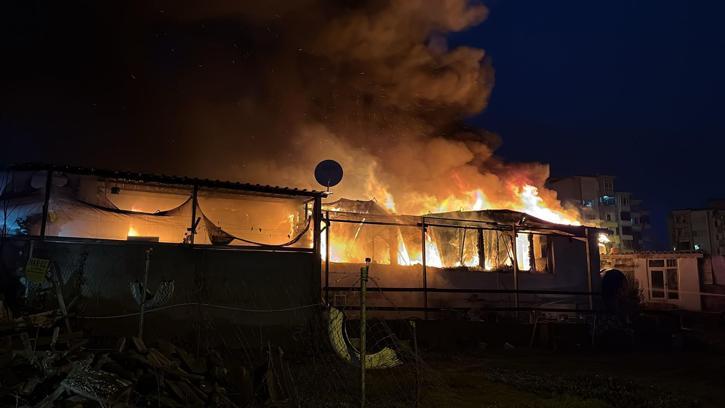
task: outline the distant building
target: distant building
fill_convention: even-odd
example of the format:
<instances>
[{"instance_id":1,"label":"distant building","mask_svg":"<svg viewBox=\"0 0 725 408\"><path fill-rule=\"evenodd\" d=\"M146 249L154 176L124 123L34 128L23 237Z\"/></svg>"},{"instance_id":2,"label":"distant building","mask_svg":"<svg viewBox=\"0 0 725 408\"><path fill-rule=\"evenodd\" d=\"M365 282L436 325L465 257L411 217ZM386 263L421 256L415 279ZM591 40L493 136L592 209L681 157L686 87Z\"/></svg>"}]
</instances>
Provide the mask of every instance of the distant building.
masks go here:
<instances>
[{"instance_id":1,"label":"distant building","mask_svg":"<svg viewBox=\"0 0 725 408\"><path fill-rule=\"evenodd\" d=\"M617 269L623 272L628 279L640 292L641 300L646 306L651 308L666 309L670 308L697 311L703 310L703 298L708 295L702 291L700 278L702 254L695 252L638 252L634 253L603 255L601 259L602 269Z\"/></svg>"},{"instance_id":2,"label":"distant building","mask_svg":"<svg viewBox=\"0 0 725 408\"><path fill-rule=\"evenodd\" d=\"M687 251L700 251L707 255L725 255L725 210L713 208L706 209L687 209L675 210L671 212L668 222L672 250Z\"/></svg>"},{"instance_id":3,"label":"distant building","mask_svg":"<svg viewBox=\"0 0 725 408\"><path fill-rule=\"evenodd\" d=\"M585 222L593 224L610 230L609 238L610 242L606 244L608 250L615 249L620 252L628 252L641 250L647 246L646 233L650 226L649 213L642 206L641 200L632 199L631 193L615 191L614 176L598 175L600 176L574 176L552 179L548 183L549 188L557 192L558 198L566 205L573 206L579 209Z\"/></svg>"}]
</instances>

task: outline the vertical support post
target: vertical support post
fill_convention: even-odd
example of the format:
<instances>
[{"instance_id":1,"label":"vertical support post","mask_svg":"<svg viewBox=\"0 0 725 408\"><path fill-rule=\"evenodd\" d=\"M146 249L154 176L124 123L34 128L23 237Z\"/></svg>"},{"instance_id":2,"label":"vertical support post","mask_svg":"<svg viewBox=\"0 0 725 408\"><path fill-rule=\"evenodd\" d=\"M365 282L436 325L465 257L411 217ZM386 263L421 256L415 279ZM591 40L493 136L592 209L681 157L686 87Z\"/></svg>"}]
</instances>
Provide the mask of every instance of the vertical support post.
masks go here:
<instances>
[{"instance_id":1,"label":"vertical support post","mask_svg":"<svg viewBox=\"0 0 725 408\"><path fill-rule=\"evenodd\" d=\"M399 243L397 235L399 232L396 228L392 227L387 228L387 232L389 248L389 253L390 261L391 265L398 265L398 255L400 251Z\"/></svg>"},{"instance_id":2,"label":"vertical support post","mask_svg":"<svg viewBox=\"0 0 725 408\"><path fill-rule=\"evenodd\" d=\"M139 318L139 322L138 339L143 340L144 317L145 311L146 296L148 284L149 271L150 267L150 258L153 248L148 248L146 251L145 269L144 276L141 298L140 313Z\"/></svg>"},{"instance_id":3,"label":"vertical support post","mask_svg":"<svg viewBox=\"0 0 725 408\"><path fill-rule=\"evenodd\" d=\"M420 372L418 351L417 332L416 321L412 320L408 322L412 326L413 348L415 359L415 383L416 389L415 396L416 394L415 407L418 408L420 399L421 385Z\"/></svg>"},{"instance_id":4,"label":"vertical support post","mask_svg":"<svg viewBox=\"0 0 725 408\"><path fill-rule=\"evenodd\" d=\"M528 242L529 246L528 247L529 263L528 267L530 272L536 272L536 261L534 241L534 234L528 234Z\"/></svg>"},{"instance_id":5,"label":"vertical support post","mask_svg":"<svg viewBox=\"0 0 725 408\"><path fill-rule=\"evenodd\" d=\"M519 282L518 277L519 269L518 265L517 246L517 229L515 223L512 227L513 236L512 239L512 252L513 258L512 262L513 270L514 296L515 316L518 320L519 296Z\"/></svg>"},{"instance_id":6,"label":"vertical support post","mask_svg":"<svg viewBox=\"0 0 725 408\"><path fill-rule=\"evenodd\" d=\"M421 240L422 238L421 247L422 275L423 279L423 289L424 317L426 321L428 318L428 290L427 277L426 254L426 227L425 220L426 219L422 218L421 227Z\"/></svg>"},{"instance_id":7,"label":"vertical support post","mask_svg":"<svg viewBox=\"0 0 725 408\"><path fill-rule=\"evenodd\" d=\"M325 234L325 297L325 303L330 305L329 292L329 287L330 255L330 230L331 226L329 210L328 212L327 210L325 218L326 223Z\"/></svg>"},{"instance_id":8,"label":"vertical support post","mask_svg":"<svg viewBox=\"0 0 725 408\"><path fill-rule=\"evenodd\" d=\"M485 270L486 261L485 254L483 228L477 228L477 248L479 263L480 267Z\"/></svg>"},{"instance_id":9,"label":"vertical support post","mask_svg":"<svg viewBox=\"0 0 725 408\"><path fill-rule=\"evenodd\" d=\"M189 230L190 235L189 238L189 243L194 246L197 224L196 216L197 210L198 185L195 184L193 187L192 196L191 201L192 199L192 203L191 224Z\"/></svg>"},{"instance_id":10,"label":"vertical support post","mask_svg":"<svg viewBox=\"0 0 725 408\"><path fill-rule=\"evenodd\" d=\"M361 291L360 292L360 365L361 397L360 404L361 408L364 408L366 404L366 353L366 296L369 267L371 259L366 257L365 261L366 265L361 267L360 284Z\"/></svg>"},{"instance_id":11,"label":"vertical support post","mask_svg":"<svg viewBox=\"0 0 725 408\"><path fill-rule=\"evenodd\" d=\"M52 184L53 171L49 169L47 171L45 188L45 192L44 203L42 209L42 216L40 232L40 236L41 240L44 240L46 236L47 219L48 217L50 196L51 192Z\"/></svg>"},{"instance_id":12,"label":"vertical support post","mask_svg":"<svg viewBox=\"0 0 725 408\"><path fill-rule=\"evenodd\" d=\"M589 228L585 228L585 233L586 243L585 247L586 251L586 256L587 268L586 266L587 276L588 300L590 310L593 310L592 278L591 257L590 237Z\"/></svg>"},{"instance_id":13,"label":"vertical support post","mask_svg":"<svg viewBox=\"0 0 725 408\"><path fill-rule=\"evenodd\" d=\"M312 219L313 227L313 240L314 262L313 266L317 279L322 279L322 268L321 239L322 206L321 196L316 196L314 199ZM321 295L318 291L315 295L317 300L321 298ZM319 290L320 285L316 286ZM329 243L327 245L329 248Z\"/></svg>"}]
</instances>

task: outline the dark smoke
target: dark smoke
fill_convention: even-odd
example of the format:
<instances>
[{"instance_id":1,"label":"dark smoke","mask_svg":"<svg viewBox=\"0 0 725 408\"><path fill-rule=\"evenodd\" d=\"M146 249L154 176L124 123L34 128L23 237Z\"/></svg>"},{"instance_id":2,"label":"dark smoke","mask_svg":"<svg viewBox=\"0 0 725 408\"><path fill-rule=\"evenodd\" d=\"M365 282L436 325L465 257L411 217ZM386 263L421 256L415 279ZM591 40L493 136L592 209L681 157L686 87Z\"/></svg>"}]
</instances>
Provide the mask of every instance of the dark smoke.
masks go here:
<instances>
[{"instance_id":1,"label":"dark smoke","mask_svg":"<svg viewBox=\"0 0 725 408\"><path fill-rule=\"evenodd\" d=\"M493 134L463 128L460 121L485 109L493 84L493 70L483 50L465 47L448 49L445 35L482 22L488 13L484 6L464 0L329 1L323 0L209 1L171 1L140 2L136 4L97 2L19 6L5 30L11 54L12 83L3 99L2 133L11 135L10 148L3 151L1 159L7 162L37 160L311 187L315 187L311 171L319 160L331 158L342 162L347 176L337 191L338 195L384 200L385 191L392 192L401 210L419 211L424 201L482 187L492 202L511 200L511 185L524 182L542 186L549 170L543 165L506 165L492 155L500 140Z\"/></svg>"}]
</instances>

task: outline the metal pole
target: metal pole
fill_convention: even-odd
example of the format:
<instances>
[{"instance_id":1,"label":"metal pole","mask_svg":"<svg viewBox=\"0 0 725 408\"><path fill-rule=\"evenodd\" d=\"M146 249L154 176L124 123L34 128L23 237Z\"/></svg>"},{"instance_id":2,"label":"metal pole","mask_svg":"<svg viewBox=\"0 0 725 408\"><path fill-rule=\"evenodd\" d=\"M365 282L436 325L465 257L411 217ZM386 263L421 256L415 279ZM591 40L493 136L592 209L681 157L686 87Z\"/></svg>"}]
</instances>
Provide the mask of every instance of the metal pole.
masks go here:
<instances>
[{"instance_id":1,"label":"metal pole","mask_svg":"<svg viewBox=\"0 0 725 408\"><path fill-rule=\"evenodd\" d=\"M148 280L150 265L150 256L153 249L149 247L146 251L146 256L144 277L142 290L141 296L141 300L139 321L138 339L143 340L144 315L145 311L146 296L147 290Z\"/></svg>"},{"instance_id":2,"label":"metal pole","mask_svg":"<svg viewBox=\"0 0 725 408\"><path fill-rule=\"evenodd\" d=\"M49 209L49 203L52 185L53 170L48 170L47 172L45 190L45 194L44 203L42 209L42 218L41 223L40 236L41 240L45 240L46 232L47 221Z\"/></svg>"},{"instance_id":3,"label":"metal pole","mask_svg":"<svg viewBox=\"0 0 725 408\"><path fill-rule=\"evenodd\" d=\"M192 206L191 221L191 225L189 229L190 234L189 241L190 244L193 245L195 241L197 222L196 218L197 206L198 189L198 185L194 185L192 195Z\"/></svg>"},{"instance_id":4,"label":"metal pole","mask_svg":"<svg viewBox=\"0 0 725 408\"><path fill-rule=\"evenodd\" d=\"M315 255L314 267L316 275L316 279L321 279L322 272L321 235L322 209L321 196L316 196L314 199L312 220L313 224L313 248ZM322 294L318 293L317 292L316 299L320 299ZM316 286L319 290L320 285Z\"/></svg>"},{"instance_id":5,"label":"metal pole","mask_svg":"<svg viewBox=\"0 0 725 408\"><path fill-rule=\"evenodd\" d=\"M513 269L514 296L515 316L518 320L519 297L519 293L518 292L519 288L518 273L519 272L517 250L517 232L516 225L513 225L513 238L512 249L513 261L512 260Z\"/></svg>"},{"instance_id":6,"label":"metal pole","mask_svg":"<svg viewBox=\"0 0 725 408\"><path fill-rule=\"evenodd\" d=\"M593 310L592 280L591 256L590 249L591 251L590 244L590 239L589 228L585 228L585 232L586 244L585 246L586 250L587 272L587 287L589 292L588 297L589 309Z\"/></svg>"},{"instance_id":7,"label":"metal pole","mask_svg":"<svg viewBox=\"0 0 725 408\"><path fill-rule=\"evenodd\" d=\"M425 220L423 217L421 225L421 237L422 241L421 246L422 256L421 254L422 266L423 288L424 314L424 319L428 320L428 295L427 286L428 288L427 279L426 252L426 229Z\"/></svg>"},{"instance_id":8,"label":"metal pole","mask_svg":"<svg viewBox=\"0 0 725 408\"><path fill-rule=\"evenodd\" d=\"M416 321L409 321L412 328L413 336L413 348L415 356L415 361L416 365L415 367L416 383L415 381L416 387L416 394L415 392L416 397L415 406L417 408L419 406L421 386L420 381L420 372L418 351L417 332Z\"/></svg>"},{"instance_id":9,"label":"metal pole","mask_svg":"<svg viewBox=\"0 0 725 408\"><path fill-rule=\"evenodd\" d=\"M330 229L331 227L329 210L328 212L327 210L325 218L326 223L325 234L326 249L325 260L325 300L326 304L330 304L329 295L329 284L330 244Z\"/></svg>"},{"instance_id":10,"label":"metal pole","mask_svg":"<svg viewBox=\"0 0 725 408\"><path fill-rule=\"evenodd\" d=\"M366 393L365 389L366 381L365 374L366 376L366 293L369 267L371 259L366 257L365 261L366 265L361 267L360 286L361 284L360 303L360 364L361 398L360 402L361 408L364 408L366 404Z\"/></svg>"}]
</instances>

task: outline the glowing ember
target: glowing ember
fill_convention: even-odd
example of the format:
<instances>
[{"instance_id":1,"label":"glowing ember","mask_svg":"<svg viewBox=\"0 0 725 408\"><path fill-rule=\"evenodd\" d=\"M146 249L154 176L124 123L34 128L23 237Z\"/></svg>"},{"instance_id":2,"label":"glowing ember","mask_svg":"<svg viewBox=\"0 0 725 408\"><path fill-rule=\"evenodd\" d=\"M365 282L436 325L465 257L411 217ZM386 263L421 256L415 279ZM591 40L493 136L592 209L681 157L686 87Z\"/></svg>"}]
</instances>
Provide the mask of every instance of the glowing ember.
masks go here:
<instances>
[{"instance_id":1,"label":"glowing ember","mask_svg":"<svg viewBox=\"0 0 725 408\"><path fill-rule=\"evenodd\" d=\"M136 229L132 226L129 226L129 228L127 234L128 237L134 237L139 236L139 234Z\"/></svg>"}]
</instances>

